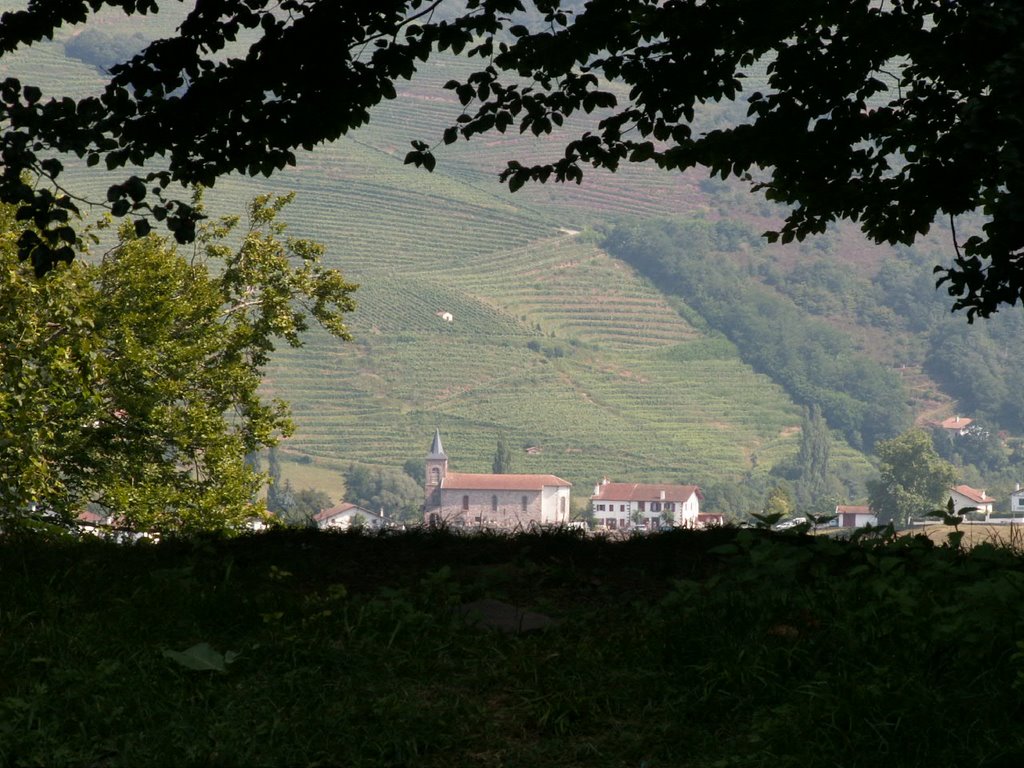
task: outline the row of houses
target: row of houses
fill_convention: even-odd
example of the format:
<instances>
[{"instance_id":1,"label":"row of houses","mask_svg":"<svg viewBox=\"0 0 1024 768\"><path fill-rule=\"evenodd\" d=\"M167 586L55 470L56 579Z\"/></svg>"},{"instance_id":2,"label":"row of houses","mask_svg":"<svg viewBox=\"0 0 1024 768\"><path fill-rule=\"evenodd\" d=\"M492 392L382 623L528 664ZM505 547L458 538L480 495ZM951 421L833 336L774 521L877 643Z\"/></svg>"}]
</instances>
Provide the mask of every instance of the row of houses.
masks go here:
<instances>
[{"instance_id":1,"label":"row of houses","mask_svg":"<svg viewBox=\"0 0 1024 768\"><path fill-rule=\"evenodd\" d=\"M569 525L571 520L571 483L553 474L505 474L456 472L450 468L439 429L435 434L425 461L423 520L428 525L506 530L525 530L538 526ZM618 483L603 478L590 498L595 527L605 530L656 530L668 527L699 527L724 522L722 515L701 513L700 506L703 496L697 485ZM346 503L321 512L313 518L320 528L348 529L354 526L376 529L389 525L383 515Z\"/></svg>"},{"instance_id":2,"label":"row of houses","mask_svg":"<svg viewBox=\"0 0 1024 768\"><path fill-rule=\"evenodd\" d=\"M964 484L951 487L949 494L954 514L965 514L970 511L987 519L996 512L995 506L997 499L987 494L985 489L977 489ZM857 528L878 524L878 516L866 505L837 505L835 512L837 526L845 528ZM1010 507L1011 519L1015 520L1024 516L1024 492L1018 484L1017 490L1012 493L1010 499Z\"/></svg>"},{"instance_id":3,"label":"row of houses","mask_svg":"<svg viewBox=\"0 0 1024 768\"><path fill-rule=\"evenodd\" d=\"M571 483L553 474L496 474L455 472L450 467L439 429L435 434L425 461L423 520L428 525L506 530L524 530L539 526L568 525L571 518ZM606 477L593 487L590 504L594 528L608 531L650 531L673 527L701 528L725 523L723 514L702 512L700 506L704 498L698 485L613 482ZM313 519L319 527L345 529L357 526L373 530L389 526L382 510L379 514L347 502L318 513ZM959 484L950 490L954 511L973 508L987 517L993 513L996 500L984 491ZM877 516L865 505L840 505L836 507L836 525L846 529L878 524ZM1018 489L1011 497L1011 512L1024 515L1024 490Z\"/></svg>"}]
</instances>

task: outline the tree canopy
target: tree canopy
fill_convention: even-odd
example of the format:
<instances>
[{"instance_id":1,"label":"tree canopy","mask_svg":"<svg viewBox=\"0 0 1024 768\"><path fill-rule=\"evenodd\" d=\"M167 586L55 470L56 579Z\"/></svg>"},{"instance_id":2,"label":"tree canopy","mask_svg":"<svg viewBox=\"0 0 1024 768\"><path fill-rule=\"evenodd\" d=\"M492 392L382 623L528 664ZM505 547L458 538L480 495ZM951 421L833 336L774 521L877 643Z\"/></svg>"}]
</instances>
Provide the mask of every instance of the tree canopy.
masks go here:
<instances>
[{"instance_id":1,"label":"tree canopy","mask_svg":"<svg viewBox=\"0 0 1024 768\"><path fill-rule=\"evenodd\" d=\"M139 239L126 226L120 244L99 262L61 265L39 281L13 254L18 231L8 208L0 208L0 508L8 520L39 510L69 520L89 504L97 505L126 528L170 532L236 528L263 508L255 499L262 479L245 457L292 431L287 404L260 396L261 373L278 339L297 346L311 316L337 336L348 338L343 316L354 308L351 285L337 272L320 267L321 245L309 241L283 238L284 226L276 216L291 197L255 199L239 248L226 244L238 224L237 217L222 219L201 229L197 251L185 255L153 234Z\"/></svg>"},{"instance_id":2,"label":"tree canopy","mask_svg":"<svg viewBox=\"0 0 1024 768\"><path fill-rule=\"evenodd\" d=\"M295 162L295 152L334 139L368 121L373 105L396 96L395 83L438 50L478 56L482 66L463 82L449 82L466 110L442 135L445 144L491 131L550 132L581 111L601 118L566 141L561 157L526 166L511 158L502 175L513 190L530 180L581 181L584 166L614 169L623 163L651 161L670 171L702 166L714 174L744 178L770 199L793 207L776 237L786 241L817 233L839 218L852 220L877 242L910 243L940 220L972 230L968 237L954 228L952 261L938 275L970 320L1024 297L1024 180L1023 7L1015 0L956 3L945 0L591 0L584 4L554 0L467 0L445 15L442 0L206 0L195 5L172 37L154 40L130 60L111 68L109 82L100 95L78 99L45 97L38 86L9 78L0 83L0 201L20 205L19 216L37 225L23 233L18 251L41 272L74 255L73 198L24 177L25 170L56 181L63 169L58 153L74 153L92 165L137 171L109 188L108 203L115 215L133 215L140 234L149 228L148 216L163 221L182 243L195 234L196 211L168 190L173 185L207 184L230 172L269 174ZM31 0L26 9L0 16L0 58L111 6L130 14L156 13L158 0ZM741 100L748 106L731 125L703 131L694 125L702 103ZM432 145L417 138L407 160L433 169ZM161 168L142 171L155 158ZM957 225L957 216L980 212Z\"/></svg>"},{"instance_id":3,"label":"tree canopy","mask_svg":"<svg viewBox=\"0 0 1024 768\"><path fill-rule=\"evenodd\" d=\"M912 517L929 515L941 505L956 479L956 470L952 465L940 458L934 449L929 435L921 429L915 429L878 444L877 453L880 459L880 477L868 483L870 506L881 522L907 523Z\"/></svg>"}]
</instances>

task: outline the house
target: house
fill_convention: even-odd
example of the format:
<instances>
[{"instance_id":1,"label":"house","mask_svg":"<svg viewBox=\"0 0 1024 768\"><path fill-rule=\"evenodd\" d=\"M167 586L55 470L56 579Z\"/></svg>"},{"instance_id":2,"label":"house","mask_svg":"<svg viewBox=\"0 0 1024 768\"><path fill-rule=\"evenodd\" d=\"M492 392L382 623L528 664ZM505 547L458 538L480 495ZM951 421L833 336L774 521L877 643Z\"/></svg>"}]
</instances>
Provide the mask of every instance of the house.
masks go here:
<instances>
[{"instance_id":1,"label":"house","mask_svg":"<svg viewBox=\"0 0 1024 768\"><path fill-rule=\"evenodd\" d=\"M361 528L369 530L378 530L386 526L386 521L383 514L379 515L351 503L341 503L333 507L321 511L312 518L319 529L329 529L348 530L352 528Z\"/></svg>"},{"instance_id":2,"label":"house","mask_svg":"<svg viewBox=\"0 0 1024 768\"><path fill-rule=\"evenodd\" d=\"M595 487L590 501L596 527L608 530L614 530L626 528L639 528L653 530L669 526L697 527L701 525L699 505L703 498L699 486L693 485L614 483L605 478Z\"/></svg>"},{"instance_id":3,"label":"house","mask_svg":"<svg viewBox=\"0 0 1024 768\"><path fill-rule=\"evenodd\" d=\"M993 497L987 495L985 490L978 490L966 485L959 485L951 489L950 496L953 502L954 514L960 514L962 509L974 507L977 513L984 514L986 518L992 514L995 500Z\"/></svg>"},{"instance_id":4,"label":"house","mask_svg":"<svg viewBox=\"0 0 1024 768\"><path fill-rule=\"evenodd\" d=\"M1024 515L1024 488L1023 490L1018 482L1016 485L1016 490L1010 494L1010 510L1013 516Z\"/></svg>"},{"instance_id":5,"label":"house","mask_svg":"<svg viewBox=\"0 0 1024 768\"><path fill-rule=\"evenodd\" d=\"M961 436L965 436L967 428L975 421L973 419L964 417L957 415L938 422L933 422L933 425L947 431L948 434L953 434Z\"/></svg>"},{"instance_id":6,"label":"house","mask_svg":"<svg viewBox=\"0 0 1024 768\"><path fill-rule=\"evenodd\" d=\"M450 471L438 428L426 459L424 520L427 524L494 528L508 530L524 529L539 525L564 525L570 521L570 495L571 483L552 474L477 474Z\"/></svg>"},{"instance_id":7,"label":"house","mask_svg":"<svg viewBox=\"0 0 1024 768\"><path fill-rule=\"evenodd\" d=\"M835 509L835 515L838 522L838 527L843 528L861 528L869 525L874 526L878 525L877 515L872 512L868 506L864 505L837 505Z\"/></svg>"}]
</instances>

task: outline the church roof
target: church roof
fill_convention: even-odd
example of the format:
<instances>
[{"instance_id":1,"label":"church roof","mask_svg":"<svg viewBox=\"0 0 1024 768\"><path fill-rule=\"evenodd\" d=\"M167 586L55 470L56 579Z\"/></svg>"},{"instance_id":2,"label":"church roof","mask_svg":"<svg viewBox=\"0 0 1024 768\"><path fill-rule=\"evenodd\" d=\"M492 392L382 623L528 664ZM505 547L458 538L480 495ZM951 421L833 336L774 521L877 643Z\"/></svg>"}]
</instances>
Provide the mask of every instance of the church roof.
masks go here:
<instances>
[{"instance_id":1,"label":"church roof","mask_svg":"<svg viewBox=\"0 0 1024 768\"><path fill-rule=\"evenodd\" d=\"M528 490L539 491L546 487L571 487L571 483L554 475L546 474L482 474L449 472L442 480L441 487L446 490L467 490L524 491Z\"/></svg>"},{"instance_id":2,"label":"church roof","mask_svg":"<svg viewBox=\"0 0 1024 768\"><path fill-rule=\"evenodd\" d=\"M436 428L428 459L447 459L447 457L442 446L439 428Z\"/></svg>"}]
</instances>

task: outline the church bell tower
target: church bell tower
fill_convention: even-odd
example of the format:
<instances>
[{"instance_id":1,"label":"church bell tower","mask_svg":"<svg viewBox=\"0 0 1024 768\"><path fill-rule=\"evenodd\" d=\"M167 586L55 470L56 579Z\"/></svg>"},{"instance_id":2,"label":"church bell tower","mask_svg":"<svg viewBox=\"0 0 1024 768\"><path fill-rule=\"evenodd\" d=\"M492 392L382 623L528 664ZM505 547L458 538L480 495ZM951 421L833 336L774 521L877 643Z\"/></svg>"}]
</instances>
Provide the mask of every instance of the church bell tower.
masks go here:
<instances>
[{"instance_id":1,"label":"church bell tower","mask_svg":"<svg viewBox=\"0 0 1024 768\"><path fill-rule=\"evenodd\" d=\"M425 462L425 493L427 506L431 506L436 493L438 497L434 503L440 502L438 491L447 473L448 463L448 458L443 449L439 428L436 428L430 451Z\"/></svg>"}]
</instances>

